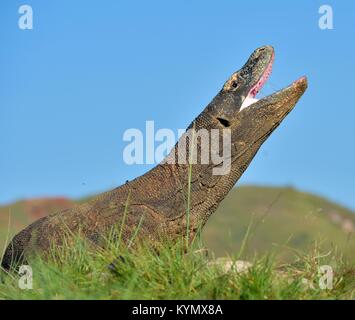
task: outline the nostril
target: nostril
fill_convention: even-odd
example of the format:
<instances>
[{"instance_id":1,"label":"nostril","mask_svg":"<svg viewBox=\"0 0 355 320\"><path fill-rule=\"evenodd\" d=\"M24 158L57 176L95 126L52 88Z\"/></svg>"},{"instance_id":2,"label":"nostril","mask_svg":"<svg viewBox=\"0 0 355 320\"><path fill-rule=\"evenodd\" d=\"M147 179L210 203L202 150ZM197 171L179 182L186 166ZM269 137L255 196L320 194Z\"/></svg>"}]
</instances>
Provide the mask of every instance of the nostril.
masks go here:
<instances>
[{"instance_id":1,"label":"nostril","mask_svg":"<svg viewBox=\"0 0 355 320\"><path fill-rule=\"evenodd\" d=\"M217 117L217 120L225 127L230 127L230 125L231 125L229 120L223 118Z\"/></svg>"}]
</instances>

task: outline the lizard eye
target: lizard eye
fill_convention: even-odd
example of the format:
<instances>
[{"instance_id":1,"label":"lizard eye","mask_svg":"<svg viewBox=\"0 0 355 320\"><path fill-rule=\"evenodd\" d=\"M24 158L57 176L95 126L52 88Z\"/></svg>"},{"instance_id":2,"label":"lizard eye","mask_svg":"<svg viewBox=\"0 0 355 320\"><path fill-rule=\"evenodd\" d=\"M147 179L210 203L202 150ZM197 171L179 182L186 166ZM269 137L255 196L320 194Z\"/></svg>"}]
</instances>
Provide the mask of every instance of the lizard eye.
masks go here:
<instances>
[{"instance_id":1,"label":"lizard eye","mask_svg":"<svg viewBox=\"0 0 355 320\"><path fill-rule=\"evenodd\" d=\"M238 82L237 81L233 81L231 85L232 85L233 88L237 88L238 86Z\"/></svg>"}]
</instances>

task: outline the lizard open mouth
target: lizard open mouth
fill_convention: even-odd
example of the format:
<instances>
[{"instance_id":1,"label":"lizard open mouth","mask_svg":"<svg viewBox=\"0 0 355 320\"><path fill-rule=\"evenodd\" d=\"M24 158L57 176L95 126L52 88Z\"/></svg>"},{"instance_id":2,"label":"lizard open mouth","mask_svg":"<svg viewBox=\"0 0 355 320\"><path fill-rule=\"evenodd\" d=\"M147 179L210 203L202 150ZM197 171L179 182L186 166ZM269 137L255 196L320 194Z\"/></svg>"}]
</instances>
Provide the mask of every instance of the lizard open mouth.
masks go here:
<instances>
[{"instance_id":1,"label":"lizard open mouth","mask_svg":"<svg viewBox=\"0 0 355 320\"><path fill-rule=\"evenodd\" d=\"M273 52L270 61L264 71L258 82L251 88L247 96L243 102L239 112L260 100L256 98L256 97L259 92L267 81L271 74L274 60L274 54ZM298 83L304 79L306 77L302 77L292 83L292 85L294 85ZM264 97L260 99L262 100L263 98L267 98L268 97Z\"/></svg>"},{"instance_id":2,"label":"lizard open mouth","mask_svg":"<svg viewBox=\"0 0 355 320\"><path fill-rule=\"evenodd\" d=\"M262 75L256 84L251 88L240 109L240 111L241 111L249 106L254 103L258 101L259 100L255 98L256 96L262 88L267 81L271 74L275 55L273 51L270 61L264 71Z\"/></svg>"}]
</instances>

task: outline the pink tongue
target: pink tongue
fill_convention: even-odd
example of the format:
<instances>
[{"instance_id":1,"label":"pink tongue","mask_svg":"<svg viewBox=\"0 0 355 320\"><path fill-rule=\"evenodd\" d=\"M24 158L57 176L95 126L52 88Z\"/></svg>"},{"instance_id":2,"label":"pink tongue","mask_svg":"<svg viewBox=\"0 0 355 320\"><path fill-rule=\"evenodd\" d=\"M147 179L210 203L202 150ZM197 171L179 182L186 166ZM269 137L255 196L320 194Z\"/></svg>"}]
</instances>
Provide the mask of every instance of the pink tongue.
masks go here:
<instances>
[{"instance_id":1,"label":"pink tongue","mask_svg":"<svg viewBox=\"0 0 355 320\"><path fill-rule=\"evenodd\" d=\"M259 100L252 97L250 97L248 96L243 102L241 107L239 111L240 111L246 108L252 104L258 101Z\"/></svg>"},{"instance_id":2,"label":"pink tongue","mask_svg":"<svg viewBox=\"0 0 355 320\"><path fill-rule=\"evenodd\" d=\"M260 99L255 99L255 97L268 79L272 71L272 68L274 59L274 55L273 53L271 60L268 65L261 78L257 83L250 91L248 95L243 102L241 107L239 111L240 111L246 108L252 104L258 101Z\"/></svg>"}]
</instances>

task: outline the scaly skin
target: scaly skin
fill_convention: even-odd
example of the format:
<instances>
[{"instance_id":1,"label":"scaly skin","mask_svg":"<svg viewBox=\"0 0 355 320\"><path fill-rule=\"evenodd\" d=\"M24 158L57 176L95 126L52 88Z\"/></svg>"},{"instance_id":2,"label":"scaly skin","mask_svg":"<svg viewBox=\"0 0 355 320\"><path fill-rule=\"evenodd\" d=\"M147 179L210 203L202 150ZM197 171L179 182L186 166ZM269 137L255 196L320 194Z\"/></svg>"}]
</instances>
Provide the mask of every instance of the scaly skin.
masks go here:
<instances>
[{"instance_id":1,"label":"scaly skin","mask_svg":"<svg viewBox=\"0 0 355 320\"><path fill-rule=\"evenodd\" d=\"M128 241L140 222L137 239L147 239L159 241L165 237L174 239L186 233L187 224L186 213L186 201L188 186L189 164L170 164L164 161L142 176L111 191L102 194L93 200L70 209L47 216L35 222L17 234L9 245L3 258L2 267L7 270L13 265L26 261L26 257L35 252L48 252L51 243L60 244L66 232L76 233L80 230L81 234L99 246L113 227L121 224L125 208L127 208L123 239ZM189 233L192 240L197 230L202 227L246 169L262 144L293 108L308 86L306 78L302 78L283 90L265 98L240 111L243 102L258 83L270 66L274 57L273 47L266 46L255 50L245 65L228 79L219 93L189 127L197 131L201 129L218 129L221 137L224 129L229 129L231 133L231 168L228 174L222 175L213 175L213 169L217 167L212 161L206 164L192 164ZM168 157L171 159L178 154L177 144ZM196 146L199 155L201 143L198 139Z\"/></svg>"}]
</instances>

